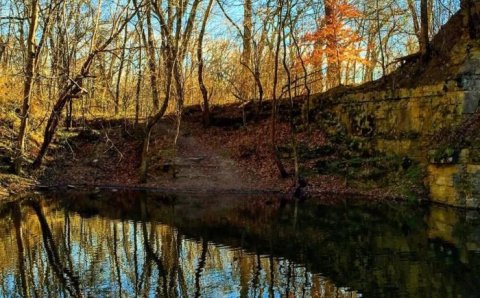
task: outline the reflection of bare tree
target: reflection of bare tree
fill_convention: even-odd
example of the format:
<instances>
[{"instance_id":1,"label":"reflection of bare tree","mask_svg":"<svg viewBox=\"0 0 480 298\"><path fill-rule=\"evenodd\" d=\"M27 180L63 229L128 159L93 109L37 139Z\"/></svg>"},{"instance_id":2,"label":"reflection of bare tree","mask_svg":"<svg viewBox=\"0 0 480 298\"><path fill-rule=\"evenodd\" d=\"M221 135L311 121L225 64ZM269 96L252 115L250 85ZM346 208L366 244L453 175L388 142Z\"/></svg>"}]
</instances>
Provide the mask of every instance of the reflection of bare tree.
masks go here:
<instances>
[{"instance_id":1,"label":"reflection of bare tree","mask_svg":"<svg viewBox=\"0 0 480 298\"><path fill-rule=\"evenodd\" d=\"M71 237L71 222L68 210L66 208L64 211L64 234L65 234L63 238L64 239L64 243L66 250L66 256L70 256L72 252ZM70 272L74 271L73 267L73 263L71 259L72 258L66 258Z\"/></svg>"},{"instance_id":2,"label":"reflection of bare tree","mask_svg":"<svg viewBox=\"0 0 480 298\"><path fill-rule=\"evenodd\" d=\"M173 258L174 263L177 269L176 271L177 273L177 280L179 284L181 291L182 298L183 297L188 297L187 294L187 288L184 274L183 269L180 263L179 252L181 251L181 247L183 242L182 236L181 236L177 235L175 235L175 241L177 245L175 245L176 249ZM175 292L175 296L180 296L176 294ZM176 288L175 286L174 289Z\"/></svg>"},{"instance_id":3,"label":"reflection of bare tree","mask_svg":"<svg viewBox=\"0 0 480 298\"><path fill-rule=\"evenodd\" d=\"M261 270L262 270L260 255L259 253L256 253L256 261L257 265L255 267L253 276L252 280L253 296L255 297L259 296L257 294L258 286L259 288Z\"/></svg>"},{"instance_id":4,"label":"reflection of bare tree","mask_svg":"<svg viewBox=\"0 0 480 298\"><path fill-rule=\"evenodd\" d=\"M206 256L208 248L208 244L207 240L203 239L202 242L202 251L198 262L198 266L195 272L195 297L200 297L201 293L200 281L201 275L204 269L206 262Z\"/></svg>"},{"instance_id":5,"label":"reflection of bare tree","mask_svg":"<svg viewBox=\"0 0 480 298\"><path fill-rule=\"evenodd\" d=\"M15 228L16 241L17 245L17 249L18 263L21 282L22 292L23 297L29 297L29 293L28 286L25 274L26 270L24 259L24 251L22 231L21 224L21 212L19 204L14 202L11 212Z\"/></svg>"},{"instance_id":6,"label":"reflection of bare tree","mask_svg":"<svg viewBox=\"0 0 480 298\"><path fill-rule=\"evenodd\" d=\"M122 295L122 283L121 278L120 267L117 250L118 245L117 244L118 240L117 231L117 226L115 223L113 226L113 235L114 239L113 240L113 244L114 248L113 249L113 253L115 268L117 279L118 286L119 292L119 297L123 296Z\"/></svg>"},{"instance_id":7,"label":"reflection of bare tree","mask_svg":"<svg viewBox=\"0 0 480 298\"><path fill-rule=\"evenodd\" d=\"M169 229L165 235L165 238L162 238L162 243L168 244L163 246L162 255L164 259L168 264L168 268L167 269L170 275L169 288L169 297L187 297L187 288L184 274L183 269L180 263L180 256L179 252L182 250L182 246L183 240L181 235L173 229ZM174 214L174 210L172 205L172 213L170 214Z\"/></svg>"},{"instance_id":8,"label":"reflection of bare tree","mask_svg":"<svg viewBox=\"0 0 480 298\"><path fill-rule=\"evenodd\" d=\"M145 201L141 199L141 206L142 226L142 230L144 241L144 247L146 254L146 263L153 261L156 265L158 270L159 282L158 286L163 285L163 295L159 292L158 294L163 297L167 297L168 296L166 271L162 261L154 251L150 244L149 237L147 229L146 222L147 213Z\"/></svg>"},{"instance_id":9,"label":"reflection of bare tree","mask_svg":"<svg viewBox=\"0 0 480 298\"><path fill-rule=\"evenodd\" d=\"M36 255L36 250L31 248L29 243L27 240L25 243L25 251L28 258L27 270L28 269L29 271L30 282L26 285L30 284L29 287L29 291L33 290L34 292L34 296L36 297L40 297L40 296L37 292L38 287L36 283L36 279L34 277L33 267L35 267L31 265L35 262L33 260L35 253Z\"/></svg>"},{"instance_id":10,"label":"reflection of bare tree","mask_svg":"<svg viewBox=\"0 0 480 298\"><path fill-rule=\"evenodd\" d=\"M123 220L121 223L122 239L122 256L126 259L123 263L125 277L126 275L134 287L135 290L137 289L136 284L137 286L137 277L135 273L138 269L130 270L136 265L135 260L136 256L132 254L134 242L136 242L136 233L133 233L133 240L131 240L131 232L130 234L131 229L135 230L136 229L135 225L136 223ZM135 291L135 296L138 293Z\"/></svg>"},{"instance_id":11,"label":"reflection of bare tree","mask_svg":"<svg viewBox=\"0 0 480 298\"><path fill-rule=\"evenodd\" d=\"M169 217L174 213L166 209L160 210L147 200L141 204L142 211L139 219L140 210L134 214L137 221L122 221L117 216L113 219L101 217L83 218L77 213L62 209L54 204L38 202L35 208L27 202L13 212L12 203L0 216L0 236L4 235L8 241L0 241L0 260L9 263L0 268L0 297L16 296L47 297L90 295L94 297L128 295L132 297L184 297L219 296L223 293L234 293L243 297L316 296L324 294L350 297L356 293L345 293L330 281L314 275L310 271L296 263L275 256L273 248L276 243L272 240L269 254L267 245L254 247L247 250L217 245L223 241L207 237L198 242L190 239L211 234L209 229L197 234L191 233L182 225L178 231L172 221L171 225L158 223L165 221L156 217L161 212L168 212ZM284 209L284 215L292 220L293 204ZM289 236L294 232L290 221L284 220ZM245 237L244 245L249 246L252 239ZM276 232L272 230L270 238L275 240ZM198 224L194 223L194 232L197 233ZM266 253L270 257L262 257L260 253ZM10 251L18 254L9 255Z\"/></svg>"},{"instance_id":12,"label":"reflection of bare tree","mask_svg":"<svg viewBox=\"0 0 480 298\"><path fill-rule=\"evenodd\" d=\"M269 298L274 297L274 290L275 272L274 263L274 259L272 254L270 254L269 259L269 267L270 271L269 282Z\"/></svg>"},{"instance_id":13,"label":"reflection of bare tree","mask_svg":"<svg viewBox=\"0 0 480 298\"><path fill-rule=\"evenodd\" d=\"M79 284L78 278L69 269L64 267L61 262L56 247L51 230L38 202L33 201L29 201L28 203L36 213L41 228L44 246L47 256L49 262L52 267L55 274L64 287L66 288L71 297L82 297Z\"/></svg>"},{"instance_id":14,"label":"reflection of bare tree","mask_svg":"<svg viewBox=\"0 0 480 298\"><path fill-rule=\"evenodd\" d=\"M302 297L304 297L306 296L307 288L310 287L311 284L309 278L309 274L307 270L305 270L304 275L304 281L305 281L302 286Z\"/></svg>"},{"instance_id":15,"label":"reflection of bare tree","mask_svg":"<svg viewBox=\"0 0 480 298\"><path fill-rule=\"evenodd\" d=\"M137 297L139 292L139 281L138 262L138 258L137 254L138 254L137 235L137 222L134 222L133 225L133 232L134 238L133 236L134 242L134 265L135 285L135 297Z\"/></svg>"}]
</instances>

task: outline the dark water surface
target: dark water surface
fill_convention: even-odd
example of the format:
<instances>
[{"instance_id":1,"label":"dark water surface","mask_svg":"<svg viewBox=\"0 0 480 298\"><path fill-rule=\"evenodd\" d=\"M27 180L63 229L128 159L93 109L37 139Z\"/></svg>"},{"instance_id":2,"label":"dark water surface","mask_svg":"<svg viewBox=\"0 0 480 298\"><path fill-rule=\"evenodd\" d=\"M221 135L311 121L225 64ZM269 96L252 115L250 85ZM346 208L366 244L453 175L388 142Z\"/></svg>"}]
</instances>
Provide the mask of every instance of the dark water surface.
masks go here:
<instances>
[{"instance_id":1,"label":"dark water surface","mask_svg":"<svg viewBox=\"0 0 480 298\"><path fill-rule=\"evenodd\" d=\"M0 204L0 297L272 297L480 297L480 217L478 211L465 211L436 206L412 207L402 204L363 203L353 198L332 206L313 202L281 205L273 198L219 196L165 196L136 193L111 193L99 195L71 194L37 195L21 202Z\"/></svg>"}]
</instances>

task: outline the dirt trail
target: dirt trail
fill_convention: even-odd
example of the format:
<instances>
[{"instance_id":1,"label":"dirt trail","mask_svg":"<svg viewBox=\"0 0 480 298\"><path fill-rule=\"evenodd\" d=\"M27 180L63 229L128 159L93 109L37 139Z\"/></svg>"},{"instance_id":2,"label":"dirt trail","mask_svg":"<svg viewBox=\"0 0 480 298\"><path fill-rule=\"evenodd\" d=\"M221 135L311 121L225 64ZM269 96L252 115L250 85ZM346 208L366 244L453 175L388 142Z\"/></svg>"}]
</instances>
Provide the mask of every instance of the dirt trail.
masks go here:
<instances>
[{"instance_id":1,"label":"dirt trail","mask_svg":"<svg viewBox=\"0 0 480 298\"><path fill-rule=\"evenodd\" d=\"M163 161L160 166L172 166L177 174L173 178L173 168L167 173L160 176L155 169L159 165L154 162L150 165L149 178L147 185L152 187L159 186L174 189L192 191L196 190L201 191L215 190L222 191L241 191L258 190L255 184L255 178L250 175L245 171L232 159L227 154L222 148L211 148L201 142L194 137L186 129L182 129L178 140L176 156L173 163L172 160ZM166 133L172 140L175 133L171 126L163 123L158 127L159 133ZM158 150L158 148L153 148L153 150Z\"/></svg>"},{"instance_id":2,"label":"dirt trail","mask_svg":"<svg viewBox=\"0 0 480 298\"><path fill-rule=\"evenodd\" d=\"M139 184L139 156L140 140L122 136L121 127L110 128L108 132L103 131L95 142L78 136L70 138L67 146L61 146L54 152L42 179L42 185L51 186L109 186L117 188L154 188L167 191L198 192L253 192L274 191L262 189L257 185L258 180L230 158L224 148L211 148L189 134L188 129L183 129L179 135L176 157L173 158L172 144L174 136L174 129L171 123L164 121L153 132L149 155L149 166L147 183Z\"/></svg>"}]
</instances>

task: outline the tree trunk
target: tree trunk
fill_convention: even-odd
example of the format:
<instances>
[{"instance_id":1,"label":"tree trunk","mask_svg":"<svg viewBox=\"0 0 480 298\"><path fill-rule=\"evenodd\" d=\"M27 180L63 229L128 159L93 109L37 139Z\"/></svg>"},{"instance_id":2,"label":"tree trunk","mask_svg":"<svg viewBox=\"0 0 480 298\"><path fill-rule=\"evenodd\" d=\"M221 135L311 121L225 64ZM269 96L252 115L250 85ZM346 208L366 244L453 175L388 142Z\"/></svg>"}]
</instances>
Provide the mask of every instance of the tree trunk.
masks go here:
<instances>
[{"instance_id":1,"label":"tree trunk","mask_svg":"<svg viewBox=\"0 0 480 298\"><path fill-rule=\"evenodd\" d=\"M332 32L327 35L326 41L327 57L327 88L332 88L337 86L341 84L341 79L340 62L336 54L338 49L338 37L336 36L336 32ZM329 30L335 28L336 15L337 5L338 5L337 0L324 0L325 12L326 28L330 28Z\"/></svg>"},{"instance_id":2,"label":"tree trunk","mask_svg":"<svg viewBox=\"0 0 480 298\"><path fill-rule=\"evenodd\" d=\"M39 8L39 0L32 0L31 5L30 25L27 43L27 63L25 71L25 79L23 97L23 102L20 128L18 136L15 160L14 163L14 169L16 174L21 174L22 167L25 147L25 141L28 130L28 122L30 107L31 96L34 83L34 79L36 62L36 33L38 24Z\"/></svg>"},{"instance_id":3,"label":"tree trunk","mask_svg":"<svg viewBox=\"0 0 480 298\"><path fill-rule=\"evenodd\" d=\"M278 20L276 36L275 56L274 61L274 75L272 95L272 102L271 143L271 149L274 160L282 178L286 178L288 175L282 162L279 156L277 151L276 140L276 125L277 103L277 93L279 60L282 32L284 24L284 20L282 15L283 7L283 1L279 1L278 12Z\"/></svg>"},{"instance_id":4,"label":"tree trunk","mask_svg":"<svg viewBox=\"0 0 480 298\"><path fill-rule=\"evenodd\" d=\"M198 39L197 48L198 70L198 81L200 89L202 94L203 100L203 125L207 128L210 124L210 115L209 100L209 96L208 91L204 83L203 76L204 67L203 56L203 40L209 15L213 4L213 0L209 0L208 6L207 6L201 28Z\"/></svg>"},{"instance_id":5,"label":"tree trunk","mask_svg":"<svg viewBox=\"0 0 480 298\"><path fill-rule=\"evenodd\" d=\"M291 130L290 135L294 161L294 176L295 190L299 185L299 169L298 158L297 143L296 128L294 122L294 112L293 114L294 105L292 91L292 79L291 74L290 67L287 62L287 46L286 42L287 38L285 28L285 26L282 26L283 40L283 63L284 69L287 75L287 91L290 104L289 118L290 130ZM291 12L290 8L287 6L286 18L290 16Z\"/></svg>"},{"instance_id":6,"label":"tree trunk","mask_svg":"<svg viewBox=\"0 0 480 298\"><path fill-rule=\"evenodd\" d=\"M152 98L155 113L159 111L160 105L160 99L158 87L157 66L155 51L155 43L153 35L153 29L152 27L150 6L147 6L146 18L147 24L147 34L142 28L142 35L143 41L146 47L147 60L149 67Z\"/></svg>"},{"instance_id":7,"label":"tree trunk","mask_svg":"<svg viewBox=\"0 0 480 298\"><path fill-rule=\"evenodd\" d=\"M376 12L377 30L379 47L381 62L382 72L382 74L383 78L386 74L386 70L385 55L384 47L382 41L381 26L380 19L380 15L379 0L376 0Z\"/></svg>"},{"instance_id":8,"label":"tree trunk","mask_svg":"<svg viewBox=\"0 0 480 298\"><path fill-rule=\"evenodd\" d=\"M159 111L151 118L147 120L146 128L146 132L142 144L142 150L140 158L140 170L139 168L140 176L140 183L147 183L148 160L148 156L150 140L152 131L154 127L160 120L164 115L167 109L169 101L171 95L172 75L172 69L167 74L166 82L167 80L165 99ZM167 63L167 70L169 65L172 67L170 63Z\"/></svg>"},{"instance_id":9,"label":"tree trunk","mask_svg":"<svg viewBox=\"0 0 480 298\"><path fill-rule=\"evenodd\" d=\"M120 101L120 95L121 79L125 62L125 57L126 51L125 49L128 37L128 31L127 26L125 26L124 31L124 37L122 46L122 50L120 59L120 63L118 73L115 92L115 115L118 115L119 111Z\"/></svg>"},{"instance_id":10,"label":"tree trunk","mask_svg":"<svg viewBox=\"0 0 480 298\"><path fill-rule=\"evenodd\" d=\"M480 39L480 3L477 2L479 1L471 0L462 0L461 5L463 9L466 9L468 17L468 22L469 34L471 39Z\"/></svg>"},{"instance_id":11,"label":"tree trunk","mask_svg":"<svg viewBox=\"0 0 480 298\"><path fill-rule=\"evenodd\" d=\"M421 44L421 40L422 40L421 36L421 32L419 20L417 10L415 6L414 0L407 0L408 6L409 9L412 17L413 25L416 37L417 37L419 44Z\"/></svg>"},{"instance_id":12,"label":"tree trunk","mask_svg":"<svg viewBox=\"0 0 480 298\"><path fill-rule=\"evenodd\" d=\"M141 87L142 83L142 54L141 41L139 41L140 45L138 61L139 68L138 66L137 83L136 87L135 104L135 126L137 126L139 122L140 104Z\"/></svg>"},{"instance_id":13,"label":"tree trunk","mask_svg":"<svg viewBox=\"0 0 480 298\"><path fill-rule=\"evenodd\" d=\"M166 74L166 97L162 107L147 123L146 134L143 143L141 160L140 175L141 182L146 182L147 168L148 149L151 132L154 126L163 116L167 108L172 88L173 79L175 79L176 102L178 117L181 117L184 91L182 70L183 62L189 41L193 30L196 13L200 0L194 0L191 6L186 22L184 23L184 16L187 11L185 7L175 7L175 15L172 14L174 9L169 0L166 14L159 2L153 2L153 8L160 24L160 28L163 35L162 54L165 62ZM176 21L173 27L174 17ZM182 27L185 24L185 29Z\"/></svg>"},{"instance_id":14,"label":"tree trunk","mask_svg":"<svg viewBox=\"0 0 480 298\"><path fill-rule=\"evenodd\" d=\"M243 34L243 43L242 64L246 69L251 69L252 49L252 33L253 29L252 14L253 16L252 0L244 0L244 5ZM242 93L241 95L242 99L246 101L250 100L249 80L248 71L244 71L246 72L242 72Z\"/></svg>"},{"instance_id":15,"label":"tree trunk","mask_svg":"<svg viewBox=\"0 0 480 298\"><path fill-rule=\"evenodd\" d=\"M80 74L78 75L68 83L66 87L59 97L51 112L46 125L44 133L44 139L36 158L32 165L32 169L38 169L41 165L44 157L57 129L61 114L68 100L81 96L84 91L83 87L83 80L89 76L91 66L95 58L100 52L104 51L106 47L110 45L115 38L120 34L128 23L137 13L135 10L132 14L127 16L118 29L108 39L95 49L94 48L95 38L96 32L94 32L91 45L91 50L81 68Z\"/></svg>"},{"instance_id":16,"label":"tree trunk","mask_svg":"<svg viewBox=\"0 0 480 298\"><path fill-rule=\"evenodd\" d=\"M71 127L72 129L73 119L73 101L74 100L70 99L66 107L66 119L65 126L68 131Z\"/></svg>"},{"instance_id":17,"label":"tree trunk","mask_svg":"<svg viewBox=\"0 0 480 298\"><path fill-rule=\"evenodd\" d=\"M428 57L430 53L429 38L429 19L428 4L428 0L421 0L421 32L420 49L421 53L426 57Z\"/></svg>"}]
</instances>

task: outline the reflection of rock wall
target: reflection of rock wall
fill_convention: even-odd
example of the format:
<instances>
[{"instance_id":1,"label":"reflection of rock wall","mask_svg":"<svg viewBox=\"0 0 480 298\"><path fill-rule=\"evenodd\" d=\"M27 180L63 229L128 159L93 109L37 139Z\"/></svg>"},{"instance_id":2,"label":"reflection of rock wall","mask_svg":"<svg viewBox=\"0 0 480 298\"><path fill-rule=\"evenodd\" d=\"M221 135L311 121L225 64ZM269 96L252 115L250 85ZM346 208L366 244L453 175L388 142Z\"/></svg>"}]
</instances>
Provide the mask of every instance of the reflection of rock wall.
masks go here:
<instances>
[{"instance_id":1,"label":"reflection of rock wall","mask_svg":"<svg viewBox=\"0 0 480 298\"><path fill-rule=\"evenodd\" d=\"M362 148L371 148L384 153L410 157L424 164L428 164L431 160L430 151L437 145L432 143L432 137L442 131L452 131L478 110L480 97L480 41L469 38L465 13L462 9L442 30L434 40L433 47L439 53L443 44L450 47L449 53L440 53L424 66L420 63L404 67L384 78L385 85L379 81L355 88L340 88L314 97L315 106L322 110L317 121L329 120L335 129L327 128L328 133L343 131L363 144ZM468 157L477 149L472 146L460 157L447 156L440 162L429 165L427 183L432 195L432 200L446 204L467 207L480 207L480 159Z\"/></svg>"},{"instance_id":2,"label":"reflection of rock wall","mask_svg":"<svg viewBox=\"0 0 480 298\"><path fill-rule=\"evenodd\" d=\"M468 263L470 258L469 254L474 254L480 250L480 230L478 224L477 224L480 218L480 213L476 211L466 211L456 210L449 208L435 206L430 209L426 220L428 228L428 238L432 240L438 240L442 243L438 244L438 245L442 251L446 251L447 255L453 253L448 251L452 249L452 248L458 252L460 260L464 263Z\"/></svg>"},{"instance_id":3,"label":"reflection of rock wall","mask_svg":"<svg viewBox=\"0 0 480 298\"><path fill-rule=\"evenodd\" d=\"M459 164L444 165L440 164L430 164L428 167L428 183L432 198L437 201L446 204L471 208L480 208L480 164L464 163Z\"/></svg>"}]
</instances>

